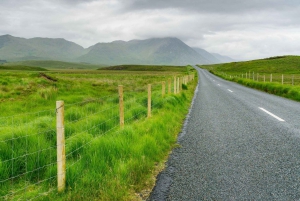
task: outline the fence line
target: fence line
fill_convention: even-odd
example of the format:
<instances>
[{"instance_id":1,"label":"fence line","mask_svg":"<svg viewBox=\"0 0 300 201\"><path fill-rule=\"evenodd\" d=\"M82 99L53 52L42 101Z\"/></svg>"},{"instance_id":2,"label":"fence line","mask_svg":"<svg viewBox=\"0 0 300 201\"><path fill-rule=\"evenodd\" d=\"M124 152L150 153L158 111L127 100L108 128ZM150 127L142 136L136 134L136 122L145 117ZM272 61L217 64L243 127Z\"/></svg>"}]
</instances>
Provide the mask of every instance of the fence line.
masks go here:
<instances>
[{"instance_id":1,"label":"fence line","mask_svg":"<svg viewBox=\"0 0 300 201\"><path fill-rule=\"evenodd\" d=\"M245 74L229 74L222 72L220 74L227 78L236 78L249 79L254 81L267 82L274 82L279 83L283 85L287 84L292 85L300 85L300 75L289 74L285 74L263 73L256 73L252 72L250 75L250 72L246 72Z\"/></svg>"},{"instance_id":2,"label":"fence line","mask_svg":"<svg viewBox=\"0 0 300 201\"><path fill-rule=\"evenodd\" d=\"M45 110L37 112L27 113L4 117L0 117L0 183L0 200L8 200L12 199L25 200L31 200L48 194L53 191L63 192L65 188L66 172L81 160L81 153L83 149L96 139L117 129L134 120L140 120L147 117L151 119L151 112L155 109L159 109L162 101L166 95L166 83L168 83L167 90L168 94L172 94L172 83L170 78L167 82L163 81L134 90L123 93L124 88L119 86L119 94L111 95L79 102L68 104L62 101L58 101L55 109ZM178 94L183 89L181 85L186 85L194 79L194 74L182 77L174 77L173 94ZM144 93L148 87L148 96ZM105 112L105 117L100 116ZM41 188L46 190L41 192ZM48 185L43 185L47 182Z\"/></svg>"}]
</instances>

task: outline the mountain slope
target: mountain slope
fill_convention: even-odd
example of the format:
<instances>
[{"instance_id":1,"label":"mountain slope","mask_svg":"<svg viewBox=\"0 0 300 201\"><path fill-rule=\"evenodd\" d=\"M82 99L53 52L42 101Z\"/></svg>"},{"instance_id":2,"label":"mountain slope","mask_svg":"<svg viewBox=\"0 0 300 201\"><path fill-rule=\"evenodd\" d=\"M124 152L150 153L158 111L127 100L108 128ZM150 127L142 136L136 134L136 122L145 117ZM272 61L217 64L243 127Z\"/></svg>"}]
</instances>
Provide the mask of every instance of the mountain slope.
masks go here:
<instances>
[{"instance_id":1,"label":"mountain slope","mask_svg":"<svg viewBox=\"0 0 300 201\"><path fill-rule=\"evenodd\" d=\"M205 50L198 48L193 49L177 38L154 38L143 40L132 40L127 42L123 41L116 41L109 43L98 43L86 49L75 43L62 39L40 38L25 39L8 35L0 36L0 60L15 61L42 60L53 60L71 62L83 62L95 64L115 65L130 64L168 65L204 64L220 63L224 61L224 58L220 56L217 58Z\"/></svg>"},{"instance_id":2,"label":"mountain slope","mask_svg":"<svg viewBox=\"0 0 300 201\"><path fill-rule=\"evenodd\" d=\"M79 56L83 54L84 48L72 42L62 39L38 38L27 39L15 37L8 35L0 36L0 58L8 60L44 60L48 59L55 60L61 60L70 61Z\"/></svg>"},{"instance_id":3,"label":"mountain slope","mask_svg":"<svg viewBox=\"0 0 300 201\"><path fill-rule=\"evenodd\" d=\"M194 47L193 48L196 52L204 57L208 60L210 64L223 63L213 55L205 50L200 48Z\"/></svg>"},{"instance_id":4,"label":"mountain slope","mask_svg":"<svg viewBox=\"0 0 300 201\"><path fill-rule=\"evenodd\" d=\"M220 61L222 61L219 63L225 63L234 62L235 60L227 56L222 55L215 53L211 53L212 55Z\"/></svg>"},{"instance_id":5,"label":"mountain slope","mask_svg":"<svg viewBox=\"0 0 300 201\"><path fill-rule=\"evenodd\" d=\"M195 64L197 63L206 64L210 62L207 59L197 53L197 52L177 38L152 38L154 39L140 40L132 40L128 42L120 41L115 41L111 43L99 43L89 48L89 52L86 54L78 58L79 61L84 62L98 63L101 62L105 64L115 65L118 64L163 64L174 65Z\"/></svg>"}]
</instances>

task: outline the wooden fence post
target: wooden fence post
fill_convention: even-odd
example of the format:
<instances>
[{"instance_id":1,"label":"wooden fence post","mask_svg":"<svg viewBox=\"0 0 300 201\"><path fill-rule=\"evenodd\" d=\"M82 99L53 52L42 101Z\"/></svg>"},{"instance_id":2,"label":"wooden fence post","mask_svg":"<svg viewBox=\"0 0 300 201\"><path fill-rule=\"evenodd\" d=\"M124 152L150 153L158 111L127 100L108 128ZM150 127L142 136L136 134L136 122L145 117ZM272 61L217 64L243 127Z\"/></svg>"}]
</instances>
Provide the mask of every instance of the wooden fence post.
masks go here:
<instances>
[{"instance_id":1,"label":"wooden fence post","mask_svg":"<svg viewBox=\"0 0 300 201\"><path fill-rule=\"evenodd\" d=\"M266 78L264 74L264 82L266 82Z\"/></svg>"},{"instance_id":2,"label":"wooden fence post","mask_svg":"<svg viewBox=\"0 0 300 201\"><path fill-rule=\"evenodd\" d=\"M66 176L66 165L65 146L65 142L64 123L64 101L56 101L56 120L57 140L57 186L58 192L61 192L65 190Z\"/></svg>"},{"instance_id":3,"label":"wooden fence post","mask_svg":"<svg viewBox=\"0 0 300 201\"><path fill-rule=\"evenodd\" d=\"M171 94L171 79L168 79L168 94Z\"/></svg>"},{"instance_id":4,"label":"wooden fence post","mask_svg":"<svg viewBox=\"0 0 300 201\"><path fill-rule=\"evenodd\" d=\"M294 75L292 75L292 85L294 85Z\"/></svg>"},{"instance_id":5,"label":"wooden fence post","mask_svg":"<svg viewBox=\"0 0 300 201\"><path fill-rule=\"evenodd\" d=\"M147 117L150 118L151 116L151 84L148 84L148 113Z\"/></svg>"},{"instance_id":6,"label":"wooden fence post","mask_svg":"<svg viewBox=\"0 0 300 201\"><path fill-rule=\"evenodd\" d=\"M165 95L165 90L166 92L165 87L166 82L164 81L162 81L162 97L166 96Z\"/></svg>"},{"instance_id":7,"label":"wooden fence post","mask_svg":"<svg viewBox=\"0 0 300 201\"><path fill-rule=\"evenodd\" d=\"M272 82L272 73L270 76L270 82Z\"/></svg>"},{"instance_id":8,"label":"wooden fence post","mask_svg":"<svg viewBox=\"0 0 300 201\"><path fill-rule=\"evenodd\" d=\"M179 89L180 85L180 78L178 76L177 81L177 93L180 93L180 87Z\"/></svg>"},{"instance_id":9,"label":"wooden fence post","mask_svg":"<svg viewBox=\"0 0 300 201\"><path fill-rule=\"evenodd\" d=\"M178 93L177 92L176 90L177 86L177 81L176 83L177 80L175 76L174 78L174 94Z\"/></svg>"},{"instance_id":10,"label":"wooden fence post","mask_svg":"<svg viewBox=\"0 0 300 201\"><path fill-rule=\"evenodd\" d=\"M121 85L118 86L119 98L119 107L120 127L123 128L124 126L124 107L123 92L123 86Z\"/></svg>"},{"instance_id":11,"label":"wooden fence post","mask_svg":"<svg viewBox=\"0 0 300 201\"><path fill-rule=\"evenodd\" d=\"M284 82L284 77L282 73L282 86Z\"/></svg>"},{"instance_id":12,"label":"wooden fence post","mask_svg":"<svg viewBox=\"0 0 300 201\"><path fill-rule=\"evenodd\" d=\"M255 80L254 75L254 71L253 74L253 82Z\"/></svg>"},{"instance_id":13,"label":"wooden fence post","mask_svg":"<svg viewBox=\"0 0 300 201\"><path fill-rule=\"evenodd\" d=\"M180 89L182 92L183 87L182 89L182 84L184 83L184 79L185 78L181 77L180 82Z\"/></svg>"}]
</instances>

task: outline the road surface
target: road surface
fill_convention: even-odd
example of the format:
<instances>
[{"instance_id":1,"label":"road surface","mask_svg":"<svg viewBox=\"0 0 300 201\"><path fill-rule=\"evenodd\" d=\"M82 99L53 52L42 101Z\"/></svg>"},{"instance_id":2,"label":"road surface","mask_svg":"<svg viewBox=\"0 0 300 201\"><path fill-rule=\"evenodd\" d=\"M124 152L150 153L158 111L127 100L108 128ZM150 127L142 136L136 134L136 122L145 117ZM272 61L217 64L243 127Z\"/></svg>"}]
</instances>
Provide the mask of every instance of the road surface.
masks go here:
<instances>
[{"instance_id":1,"label":"road surface","mask_svg":"<svg viewBox=\"0 0 300 201\"><path fill-rule=\"evenodd\" d=\"M192 107L183 132L178 138L179 148L174 149L168 160L166 169L158 175L157 183L148 200L238 200L300 200L300 103L245 87L235 83L224 80L209 73L208 71L196 68L200 78Z\"/></svg>"}]
</instances>

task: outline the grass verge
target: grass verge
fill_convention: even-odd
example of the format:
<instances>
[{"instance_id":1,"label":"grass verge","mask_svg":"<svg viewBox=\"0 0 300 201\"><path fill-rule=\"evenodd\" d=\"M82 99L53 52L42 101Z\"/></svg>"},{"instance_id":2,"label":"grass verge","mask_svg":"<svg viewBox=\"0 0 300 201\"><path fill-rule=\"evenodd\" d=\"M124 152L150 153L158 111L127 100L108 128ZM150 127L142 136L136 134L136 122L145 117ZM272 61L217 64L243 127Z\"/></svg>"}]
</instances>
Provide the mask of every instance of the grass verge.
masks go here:
<instances>
[{"instance_id":1,"label":"grass verge","mask_svg":"<svg viewBox=\"0 0 300 201\"><path fill-rule=\"evenodd\" d=\"M268 93L284 97L292 100L299 101L300 101L300 86L284 85L283 85L279 83L263 82L255 81L249 79L237 78L238 77L229 78L217 73L210 71L212 73L227 80L236 82L245 86L260 90Z\"/></svg>"},{"instance_id":2,"label":"grass verge","mask_svg":"<svg viewBox=\"0 0 300 201\"><path fill-rule=\"evenodd\" d=\"M83 72L76 71L39 73L35 72L5 72L0 78L2 96L0 125L0 199L9 200L35 199L40 200L137 200L136 193L146 189L150 189L154 182L153 177L174 145L191 101L196 83L195 81L183 86L183 90L180 94L161 96L161 82L177 76L193 73L190 67L182 67L176 70L157 73L148 71L134 73L126 72L109 74L103 71ZM65 100L65 123L67 170L67 186L66 191L60 194L56 194L56 147L55 114L54 106L55 100ZM125 112L126 125L124 129L119 130L117 85L124 84ZM147 93L146 88L148 83L153 83L152 104L153 111L151 119L147 119ZM100 92L103 96L99 97Z\"/></svg>"},{"instance_id":3,"label":"grass verge","mask_svg":"<svg viewBox=\"0 0 300 201\"><path fill-rule=\"evenodd\" d=\"M273 94L294 100L300 101L300 56L278 56L262 59L249 61L239 62L234 62L221 64L209 65L199 65L200 68L208 69L211 73L228 80L236 82L243 85ZM246 76L249 79L245 79Z\"/></svg>"},{"instance_id":4,"label":"grass verge","mask_svg":"<svg viewBox=\"0 0 300 201\"><path fill-rule=\"evenodd\" d=\"M143 119L126 126L122 129L114 133L108 134L93 141L89 147L84 152L82 156L82 162L75 165L70 168L67 173L67 189L65 193L61 195L54 193L48 196L43 200L139 200L135 193L147 189L151 189L154 184L153 175L157 169L165 159L169 152L175 145L177 136L180 131L192 99L196 82L194 82L190 89L183 92L179 95L171 95L164 98L163 104L161 109L156 111L150 119Z\"/></svg>"}]
</instances>

